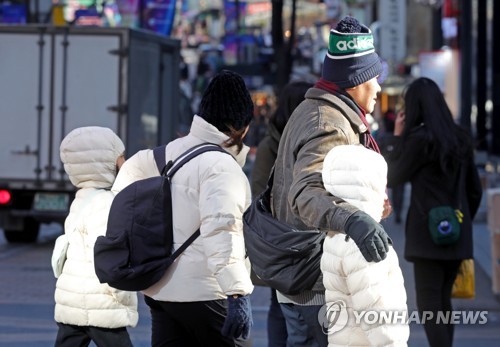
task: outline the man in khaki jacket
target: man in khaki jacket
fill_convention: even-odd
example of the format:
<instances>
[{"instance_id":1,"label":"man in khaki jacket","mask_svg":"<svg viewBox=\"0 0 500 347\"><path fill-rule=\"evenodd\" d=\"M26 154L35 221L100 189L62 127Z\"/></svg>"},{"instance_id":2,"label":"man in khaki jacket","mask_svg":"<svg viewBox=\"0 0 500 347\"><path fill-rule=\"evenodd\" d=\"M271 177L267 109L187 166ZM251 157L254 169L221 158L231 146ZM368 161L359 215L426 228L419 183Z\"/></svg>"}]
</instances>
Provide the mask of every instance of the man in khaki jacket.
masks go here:
<instances>
[{"instance_id":1,"label":"man in khaki jacket","mask_svg":"<svg viewBox=\"0 0 500 347\"><path fill-rule=\"evenodd\" d=\"M329 48L325 59L321 78L305 95L306 99L295 110L286 126L280 142L275 168L272 196L273 215L279 220L293 225L300 229L317 228L326 232L332 230L344 232L354 241L367 261L380 261L385 258L390 240L383 227L367 214L325 190L321 176L324 156L336 145L360 144L379 153L379 148L371 135L365 115L373 112L380 87L377 80L382 71L380 59L375 52L371 31L352 17L345 17L330 33ZM278 298L287 323L288 337L287 346L327 346L327 339L318 320L318 313L325 300L322 278L318 278L315 287L294 296L278 293Z\"/></svg>"}]
</instances>

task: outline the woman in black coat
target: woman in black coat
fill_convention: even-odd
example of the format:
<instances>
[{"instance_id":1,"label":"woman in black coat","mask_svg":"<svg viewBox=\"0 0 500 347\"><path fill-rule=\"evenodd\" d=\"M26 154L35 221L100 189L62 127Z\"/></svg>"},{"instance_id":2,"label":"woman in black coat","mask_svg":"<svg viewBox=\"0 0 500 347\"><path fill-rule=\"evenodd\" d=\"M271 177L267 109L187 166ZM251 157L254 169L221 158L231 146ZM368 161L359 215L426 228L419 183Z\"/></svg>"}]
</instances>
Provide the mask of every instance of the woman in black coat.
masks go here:
<instances>
[{"instance_id":1,"label":"woman in black coat","mask_svg":"<svg viewBox=\"0 0 500 347\"><path fill-rule=\"evenodd\" d=\"M250 178L252 197L255 198L266 189L269 176L277 156L278 148L280 139L287 122L296 107L304 100L306 91L314 85L304 81L294 81L286 85L280 94L279 99L278 108L271 118L267 130L266 134L259 144L257 150ZM271 288L271 302L268 314L268 324L267 328L268 336L268 345L275 347L286 346L287 336L287 331L284 317L277 299L275 290ZM266 285L262 281L252 273L252 279L255 285Z\"/></svg>"},{"instance_id":2,"label":"woman in black coat","mask_svg":"<svg viewBox=\"0 0 500 347\"><path fill-rule=\"evenodd\" d=\"M481 200L482 190L474 159L472 139L468 132L456 124L441 92L436 83L427 78L419 78L411 83L404 94L405 108L397 116L393 136L386 138L381 146L382 152L388 163L388 187L396 186L405 182L411 182L412 191L406 224L405 259L414 263L414 270L417 304L420 317L424 311L432 311L434 318L424 323L427 338L431 347L443 347L452 346L453 336L453 324L436 323L437 312L452 311L451 300L451 291L461 260L473 257L472 221L478 209ZM448 205L461 210L463 214L460 238L450 245L439 245L434 243L428 227L428 215L431 208L444 205Z\"/></svg>"}]
</instances>

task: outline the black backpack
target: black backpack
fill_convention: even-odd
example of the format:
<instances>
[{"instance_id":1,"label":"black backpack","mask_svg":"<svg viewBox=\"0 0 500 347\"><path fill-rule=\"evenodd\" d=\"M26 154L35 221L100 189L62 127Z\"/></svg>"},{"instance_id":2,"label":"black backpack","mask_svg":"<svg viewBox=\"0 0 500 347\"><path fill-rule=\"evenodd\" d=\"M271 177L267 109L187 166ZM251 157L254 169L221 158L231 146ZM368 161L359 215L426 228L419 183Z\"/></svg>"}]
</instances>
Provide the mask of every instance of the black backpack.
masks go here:
<instances>
[{"instance_id":1,"label":"black backpack","mask_svg":"<svg viewBox=\"0 0 500 347\"><path fill-rule=\"evenodd\" d=\"M268 285L282 293L292 295L297 294L305 290L311 290L321 275L320 262L322 254L322 245L327 233L316 230L300 230L273 217L271 212L270 201L274 172L274 167L269 178L266 190L253 200L250 206L243 215L243 227L246 250L251 263L252 269L257 276Z\"/></svg>"},{"instance_id":2,"label":"black backpack","mask_svg":"<svg viewBox=\"0 0 500 347\"><path fill-rule=\"evenodd\" d=\"M173 162L165 163L165 145L153 148L155 160L161 175L137 181L132 183L117 194L112 203L108 218L106 236L99 236L94 246L94 263L96 275L101 283L107 283L112 287L123 290L132 291L138 291L146 289L160 280L167 269L182 252L200 235L199 229L172 254L173 244L172 201L170 185L173 175L186 163L193 158L207 151L217 151L229 154L218 145L205 143L189 149Z\"/></svg>"}]
</instances>

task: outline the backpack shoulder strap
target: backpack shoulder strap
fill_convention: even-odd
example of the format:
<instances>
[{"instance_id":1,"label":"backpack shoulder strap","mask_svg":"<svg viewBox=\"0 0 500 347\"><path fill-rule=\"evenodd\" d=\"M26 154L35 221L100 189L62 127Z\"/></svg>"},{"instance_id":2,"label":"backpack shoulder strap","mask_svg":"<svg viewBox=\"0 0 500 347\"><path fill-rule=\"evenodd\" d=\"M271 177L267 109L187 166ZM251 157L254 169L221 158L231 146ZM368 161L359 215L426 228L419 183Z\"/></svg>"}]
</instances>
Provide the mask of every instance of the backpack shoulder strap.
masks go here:
<instances>
[{"instance_id":1,"label":"backpack shoulder strap","mask_svg":"<svg viewBox=\"0 0 500 347\"><path fill-rule=\"evenodd\" d=\"M170 178L185 164L197 156L203 153L211 151L216 151L224 153L231 155L218 145L210 143L204 143L199 145L198 145L191 148L182 154L174 161L172 165L169 169L167 175Z\"/></svg>"},{"instance_id":2,"label":"backpack shoulder strap","mask_svg":"<svg viewBox=\"0 0 500 347\"><path fill-rule=\"evenodd\" d=\"M176 259L186 248L194 242L196 238L200 236L200 229L197 229L195 233L194 233L177 249L170 257L172 261Z\"/></svg>"},{"instance_id":3,"label":"backpack shoulder strap","mask_svg":"<svg viewBox=\"0 0 500 347\"><path fill-rule=\"evenodd\" d=\"M211 151L217 151L231 155L218 145L209 143L204 143L199 145L198 145L191 148L179 156L173 163L170 161L166 168L168 178L171 179L174 174L186 163L195 157L203 153ZM200 236L200 229L197 229L196 232L191 235L170 257L169 261L172 262L190 245L193 243L196 238Z\"/></svg>"},{"instance_id":4,"label":"backpack shoulder strap","mask_svg":"<svg viewBox=\"0 0 500 347\"><path fill-rule=\"evenodd\" d=\"M156 164L160 173L161 174L162 174L166 166L165 152L166 146L165 144L153 148L153 153Z\"/></svg>"}]
</instances>

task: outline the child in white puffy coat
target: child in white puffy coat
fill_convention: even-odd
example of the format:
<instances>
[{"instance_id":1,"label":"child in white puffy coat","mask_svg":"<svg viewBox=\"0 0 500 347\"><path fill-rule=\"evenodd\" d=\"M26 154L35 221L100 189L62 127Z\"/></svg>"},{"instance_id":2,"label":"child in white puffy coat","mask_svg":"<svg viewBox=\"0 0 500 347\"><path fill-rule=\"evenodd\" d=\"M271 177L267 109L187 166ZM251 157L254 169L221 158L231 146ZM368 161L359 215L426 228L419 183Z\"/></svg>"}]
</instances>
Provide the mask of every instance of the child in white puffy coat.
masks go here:
<instances>
[{"instance_id":1,"label":"child in white puffy coat","mask_svg":"<svg viewBox=\"0 0 500 347\"><path fill-rule=\"evenodd\" d=\"M366 261L354 242L343 233L331 231L324 242L321 266L326 293L326 309L323 327L328 330L329 346L406 346L409 335L409 327L406 321L407 314L406 293L404 282L397 255L391 245L385 260L376 263ZM386 195L387 165L383 157L378 153L359 145L344 145L334 147L325 158L322 172L323 182L327 191L364 211L377 221L381 221ZM389 314L393 319L384 318L373 323L376 317L382 317ZM371 312L370 314L361 316L364 312Z\"/></svg>"},{"instance_id":2,"label":"child in white puffy coat","mask_svg":"<svg viewBox=\"0 0 500 347\"><path fill-rule=\"evenodd\" d=\"M55 347L87 346L92 340L99 347L131 347L132 343L126 327L135 327L138 321L137 293L118 290L100 282L95 273L93 248L97 237L105 234L109 210L114 196L110 189L124 160L124 144L110 128L89 126L74 129L64 138L60 146L60 155L65 171L73 185L78 189L65 222L64 230L69 242L66 260L56 284L54 317L58 327Z\"/></svg>"}]
</instances>

